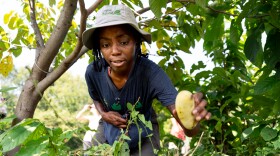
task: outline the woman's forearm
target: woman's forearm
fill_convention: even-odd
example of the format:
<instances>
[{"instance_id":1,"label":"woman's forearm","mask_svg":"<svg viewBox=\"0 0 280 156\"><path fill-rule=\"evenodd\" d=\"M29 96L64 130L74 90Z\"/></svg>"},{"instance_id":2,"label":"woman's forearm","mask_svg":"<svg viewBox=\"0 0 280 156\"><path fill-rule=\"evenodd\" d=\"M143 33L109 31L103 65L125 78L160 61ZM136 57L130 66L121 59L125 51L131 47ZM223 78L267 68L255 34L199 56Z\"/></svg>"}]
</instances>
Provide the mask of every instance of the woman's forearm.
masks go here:
<instances>
[{"instance_id":1,"label":"woman's forearm","mask_svg":"<svg viewBox=\"0 0 280 156\"><path fill-rule=\"evenodd\" d=\"M102 118L103 114L107 111L106 110L102 104L98 101L94 101L96 100L93 101L95 106L97 110L101 116Z\"/></svg>"}]
</instances>

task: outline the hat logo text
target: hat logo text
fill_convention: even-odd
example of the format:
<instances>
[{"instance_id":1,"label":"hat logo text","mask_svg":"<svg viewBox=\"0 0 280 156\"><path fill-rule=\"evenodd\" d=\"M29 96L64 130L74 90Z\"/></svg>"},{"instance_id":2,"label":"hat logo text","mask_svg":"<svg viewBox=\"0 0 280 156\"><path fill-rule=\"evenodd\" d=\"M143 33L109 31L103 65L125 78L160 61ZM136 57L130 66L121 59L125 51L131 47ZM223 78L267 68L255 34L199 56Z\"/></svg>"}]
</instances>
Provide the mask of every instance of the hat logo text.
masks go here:
<instances>
[{"instance_id":1,"label":"hat logo text","mask_svg":"<svg viewBox=\"0 0 280 156\"><path fill-rule=\"evenodd\" d=\"M121 14L120 10L114 10L116 11L110 10L103 10L105 11L101 14L104 15L121 15Z\"/></svg>"}]
</instances>

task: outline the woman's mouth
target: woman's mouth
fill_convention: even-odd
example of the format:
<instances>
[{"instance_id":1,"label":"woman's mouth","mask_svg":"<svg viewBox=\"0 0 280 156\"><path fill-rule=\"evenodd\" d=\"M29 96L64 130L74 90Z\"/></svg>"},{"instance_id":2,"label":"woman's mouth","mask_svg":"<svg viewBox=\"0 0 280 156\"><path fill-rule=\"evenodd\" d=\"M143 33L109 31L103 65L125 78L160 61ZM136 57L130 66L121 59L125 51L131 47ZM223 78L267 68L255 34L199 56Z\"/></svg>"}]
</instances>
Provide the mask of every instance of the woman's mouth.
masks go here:
<instances>
[{"instance_id":1,"label":"woman's mouth","mask_svg":"<svg viewBox=\"0 0 280 156\"><path fill-rule=\"evenodd\" d=\"M116 67L124 65L125 61L123 60L118 60L114 61L111 61L111 65L116 66Z\"/></svg>"}]
</instances>

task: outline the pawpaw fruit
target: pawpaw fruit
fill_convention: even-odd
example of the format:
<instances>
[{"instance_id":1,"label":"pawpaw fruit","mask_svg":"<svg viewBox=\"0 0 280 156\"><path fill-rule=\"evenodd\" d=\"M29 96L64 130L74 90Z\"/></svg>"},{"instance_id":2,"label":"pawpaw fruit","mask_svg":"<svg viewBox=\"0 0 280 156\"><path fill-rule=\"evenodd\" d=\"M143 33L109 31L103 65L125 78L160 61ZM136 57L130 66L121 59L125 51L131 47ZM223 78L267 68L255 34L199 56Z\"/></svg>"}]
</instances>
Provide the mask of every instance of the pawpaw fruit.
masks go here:
<instances>
[{"instance_id":1,"label":"pawpaw fruit","mask_svg":"<svg viewBox=\"0 0 280 156\"><path fill-rule=\"evenodd\" d=\"M186 90L183 90L179 92L176 98L175 104L175 108L177 112L178 117L182 124L186 129L192 129L196 126L197 122L195 119L195 118L192 113L193 109L195 108L195 104L193 99L192 97L192 93Z\"/></svg>"}]
</instances>

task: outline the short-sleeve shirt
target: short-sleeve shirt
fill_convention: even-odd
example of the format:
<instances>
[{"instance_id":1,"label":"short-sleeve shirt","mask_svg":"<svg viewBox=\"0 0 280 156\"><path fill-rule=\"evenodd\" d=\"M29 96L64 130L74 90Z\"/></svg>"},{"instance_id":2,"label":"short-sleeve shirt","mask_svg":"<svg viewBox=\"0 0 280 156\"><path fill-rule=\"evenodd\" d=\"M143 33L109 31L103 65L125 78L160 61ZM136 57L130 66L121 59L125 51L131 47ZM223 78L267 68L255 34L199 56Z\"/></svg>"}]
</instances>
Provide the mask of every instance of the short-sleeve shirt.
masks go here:
<instances>
[{"instance_id":1,"label":"short-sleeve shirt","mask_svg":"<svg viewBox=\"0 0 280 156\"><path fill-rule=\"evenodd\" d=\"M87 84L89 93L92 99L101 102L107 111L114 111L118 112L122 115L126 113L127 109L126 105L127 103L136 104L135 108L141 113L145 115L146 119L148 119L150 115L150 110L154 99L158 99L163 106L168 106L175 103L177 92L171 81L165 72L156 64L152 61L146 58L142 57L137 59L137 61L133 69L130 74L128 79L124 86L120 89L118 89L110 78L108 74L108 68L105 68L100 72L95 71L93 67L93 63L89 64L86 71L85 77Z\"/></svg>"}]
</instances>

